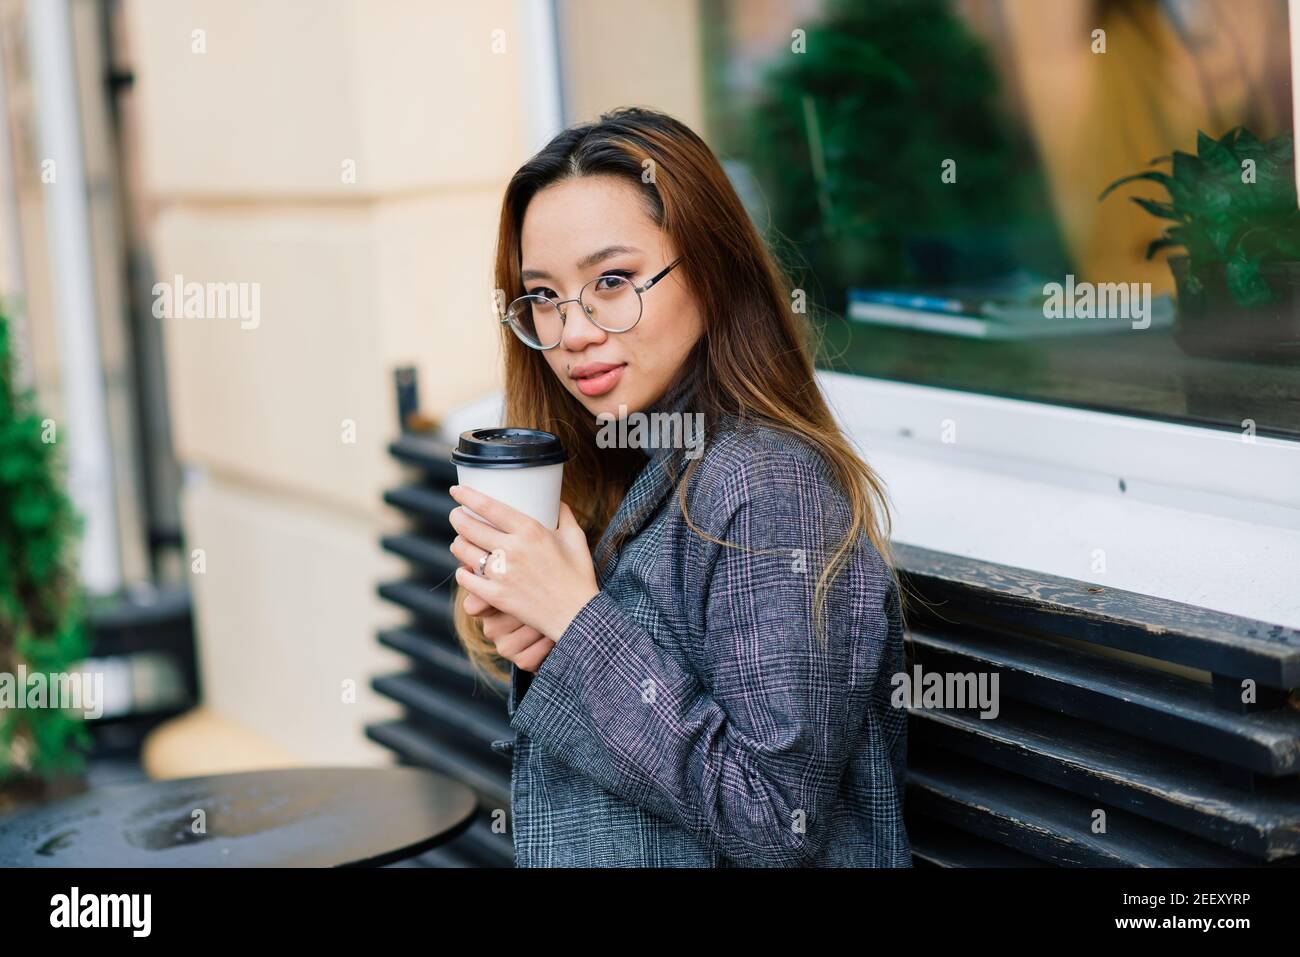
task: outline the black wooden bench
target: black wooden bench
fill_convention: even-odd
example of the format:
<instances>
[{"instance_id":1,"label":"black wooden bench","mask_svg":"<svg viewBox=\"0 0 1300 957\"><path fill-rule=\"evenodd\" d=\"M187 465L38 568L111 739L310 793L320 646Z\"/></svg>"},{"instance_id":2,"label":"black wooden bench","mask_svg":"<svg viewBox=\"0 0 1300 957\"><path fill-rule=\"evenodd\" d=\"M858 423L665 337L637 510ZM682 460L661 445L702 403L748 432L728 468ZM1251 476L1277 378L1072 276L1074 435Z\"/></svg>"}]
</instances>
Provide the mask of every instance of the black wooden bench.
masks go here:
<instances>
[{"instance_id":1,"label":"black wooden bench","mask_svg":"<svg viewBox=\"0 0 1300 957\"><path fill-rule=\"evenodd\" d=\"M1300 846L1300 631L1129 592L900 545L897 559L909 592L909 632L913 653L925 672L998 673L1002 707L996 720L983 720L974 712L913 709L910 731L909 831L918 860L950 867L996 860L1002 863L1126 866L1238 866L1297 863ZM1255 703L1243 704L1243 682L1253 682Z\"/></svg>"},{"instance_id":2,"label":"black wooden bench","mask_svg":"<svg viewBox=\"0 0 1300 957\"><path fill-rule=\"evenodd\" d=\"M1300 631L1085 583L900 545L896 557L908 593L909 651L922 672L998 675L998 716L984 720L976 709L911 709L907 819L918 866L1289 866L1300 857ZM490 744L514 737L505 715L504 688L486 689L473 673L451 630L452 531L447 521L455 475L446 444L407 435L390 445L391 454L410 467L410 483L386 493L385 500L410 518L409 531L383 538L382 547L408 561L408 577L379 585L379 594L411 612L407 625L380 633L379 642L407 656L407 670L374 679L375 689L403 705L403 718L367 727L367 734L407 763L426 766L460 779L478 792L484 812L466 834L422 859L433 866L510 866L514 856L504 824L510 799L510 755ZM1255 704L1242 704L1242 681L1254 681Z\"/></svg>"}]
</instances>

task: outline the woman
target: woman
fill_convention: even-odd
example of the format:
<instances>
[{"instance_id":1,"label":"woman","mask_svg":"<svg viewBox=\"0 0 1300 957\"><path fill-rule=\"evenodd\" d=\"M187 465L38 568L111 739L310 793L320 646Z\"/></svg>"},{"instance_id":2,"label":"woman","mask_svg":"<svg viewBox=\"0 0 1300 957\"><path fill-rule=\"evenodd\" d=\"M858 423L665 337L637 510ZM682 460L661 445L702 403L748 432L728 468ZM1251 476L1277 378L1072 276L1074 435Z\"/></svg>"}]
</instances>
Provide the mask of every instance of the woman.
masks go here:
<instances>
[{"instance_id":1,"label":"woman","mask_svg":"<svg viewBox=\"0 0 1300 957\"><path fill-rule=\"evenodd\" d=\"M499 229L495 282L504 293L506 422L558 433L568 450L559 527L553 530L467 487L453 487L452 496L491 525L455 509L459 632L472 661L488 671L510 661L513 838L518 866L911 866L902 815L906 713L890 705L890 677L904 668L897 582L887 561L887 518L880 483L839 431L815 380L804 314L792 308L789 289L714 155L694 132L660 112L626 108L561 133L516 173L506 190ZM678 442L608 445L610 419L652 423L622 434L672 434ZM653 423L703 422L704 441L687 444L690 427L669 433Z\"/></svg>"}]
</instances>

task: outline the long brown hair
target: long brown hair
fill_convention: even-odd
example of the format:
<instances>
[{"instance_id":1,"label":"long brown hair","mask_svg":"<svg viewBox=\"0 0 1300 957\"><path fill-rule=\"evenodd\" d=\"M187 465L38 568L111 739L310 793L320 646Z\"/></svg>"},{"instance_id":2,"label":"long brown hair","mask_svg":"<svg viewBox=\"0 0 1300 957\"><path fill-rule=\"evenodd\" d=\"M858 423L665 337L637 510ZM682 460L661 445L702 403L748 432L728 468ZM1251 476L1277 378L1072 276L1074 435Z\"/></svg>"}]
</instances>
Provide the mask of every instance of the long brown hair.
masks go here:
<instances>
[{"instance_id":1,"label":"long brown hair","mask_svg":"<svg viewBox=\"0 0 1300 957\"><path fill-rule=\"evenodd\" d=\"M845 493L852 526L819 576L814 593L814 627L818 627L824 594L864 531L894 573L889 548L889 514L883 484L846 439L826 403L814 376L812 328L806 313L792 308L791 284L755 227L715 155L695 132L666 114L643 108L622 108L602 115L597 121L563 130L514 174L506 190L500 217L495 267L498 306L522 293L520 231L528 204L541 189L573 176L614 175L637 185L653 220L685 255L675 272L694 295L705 329L677 377L692 381L691 411L703 413L706 429L725 415L778 428L807 440L821 455ZM569 504L593 548L647 457L640 449L597 448L598 421L561 385L541 354L519 341L503 324L505 423L558 434L571 457L564 470L562 499ZM479 669L505 681L509 669L456 596L456 631L471 661ZM677 489L679 505L690 528L716 543L686 515L686 490L699 458L693 460Z\"/></svg>"}]
</instances>

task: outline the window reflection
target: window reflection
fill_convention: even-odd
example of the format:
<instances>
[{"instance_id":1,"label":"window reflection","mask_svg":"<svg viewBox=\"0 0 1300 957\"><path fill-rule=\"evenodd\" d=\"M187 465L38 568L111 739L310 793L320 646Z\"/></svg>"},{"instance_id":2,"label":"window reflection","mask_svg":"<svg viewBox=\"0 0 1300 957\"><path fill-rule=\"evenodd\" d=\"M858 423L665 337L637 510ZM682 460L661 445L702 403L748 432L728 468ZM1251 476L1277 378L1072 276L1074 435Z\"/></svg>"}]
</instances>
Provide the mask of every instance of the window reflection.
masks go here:
<instances>
[{"instance_id":1,"label":"window reflection","mask_svg":"<svg viewBox=\"0 0 1300 957\"><path fill-rule=\"evenodd\" d=\"M1291 135L1291 61L1285 0L874 0L870 2L706 0L701 15L710 138L744 181L760 187L754 206L813 298L827 307L825 365L858 373L1239 429L1248 418L1260 432L1300 437L1300 328L1286 264L1261 270L1275 301L1245 314L1207 295L1196 320L1218 338L1189 340L1174 275L1167 258L1187 250L1147 248L1169 225L1129 197L1169 202L1169 192L1155 178L1126 184L1099 203L1107 184L1142 170L1172 170L1151 160L1178 151L1197 156L1199 130L1216 141L1238 126L1263 143ZM1150 292L1149 322L1127 315L1057 316L1044 291L1072 289L1082 313L1085 293L1116 310L1140 308L1114 297L1120 287ZM1246 254L1257 258L1258 227L1286 231L1275 206L1231 227L1255 229ZM1269 348L1232 350L1233 341L1262 336ZM1285 236L1268 255L1287 260ZM1261 180L1281 175L1278 166L1258 171Z\"/></svg>"}]
</instances>

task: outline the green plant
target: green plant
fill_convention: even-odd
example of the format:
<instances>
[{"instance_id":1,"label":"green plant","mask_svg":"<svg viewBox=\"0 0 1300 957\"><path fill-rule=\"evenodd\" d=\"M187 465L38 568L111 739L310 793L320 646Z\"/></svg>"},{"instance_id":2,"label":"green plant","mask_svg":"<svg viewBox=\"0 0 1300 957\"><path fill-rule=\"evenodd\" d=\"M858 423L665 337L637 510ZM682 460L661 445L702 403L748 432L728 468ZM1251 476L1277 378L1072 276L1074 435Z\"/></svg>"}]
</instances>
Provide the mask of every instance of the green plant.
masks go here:
<instances>
[{"instance_id":1,"label":"green plant","mask_svg":"<svg viewBox=\"0 0 1300 957\"><path fill-rule=\"evenodd\" d=\"M1262 268L1265 264L1300 260L1300 219L1293 168L1293 139L1288 132L1264 143L1239 125L1216 140L1198 131L1196 155L1178 151L1151 161L1151 165L1171 162L1171 171L1149 170L1117 179L1100 194L1099 202L1120 185L1142 179L1160 184L1168 192L1168 201L1137 197L1130 199L1152 215L1175 223L1149 244L1145 255L1149 259L1162 248L1182 247L1188 255L1187 291L1197 295L1221 267L1232 299L1241 306L1252 307L1278 301L1280 294L1266 281Z\"/></svg>"},{"instance_id":2,"label":"green plant","mask_svg":"<svg viewBox=\"0 0 1300 957\"><path fill-rule=\"evenodd\" d=\"M88 649L81 620L81 603L70 551L81 525L56 476L55 443L49 441L51 424L37 413L31 391L15 389L8 321L0 311L0 674L7 675L16 694L26 691L16 682L19 665L28 673L66 674L85 658ZM23 708L0 707L0 782L16 777L78 771L84 762L81 749L89 743L89 735L79 714L47 707Z\"/></svg>"},{"instance_id":3,"label":"green plant","mask_svg":"<svg viewBox=\"0 0 1300 957\"><path fill-rule=\"evenodd\" d=\"M781 49L764 72L752 109L740 120L726 114L730 99L721 94L715 111L727 119L732 151L748 157L770 204L773 225L807 260L815 277L834 295L851 286L937 284L983 278L1027 265L1055 273L1059 249L1048 215L1047 195L1025 133L1002 110L999 77L984 44L955 11L952 0L831 0L820 22L807 24L802 53Z\"/></svg>"}]
</instances>

